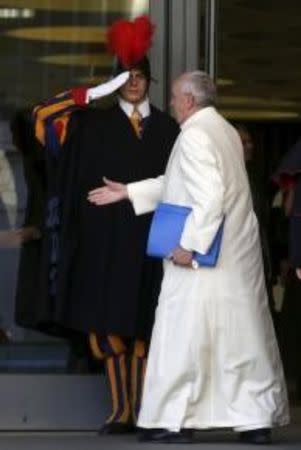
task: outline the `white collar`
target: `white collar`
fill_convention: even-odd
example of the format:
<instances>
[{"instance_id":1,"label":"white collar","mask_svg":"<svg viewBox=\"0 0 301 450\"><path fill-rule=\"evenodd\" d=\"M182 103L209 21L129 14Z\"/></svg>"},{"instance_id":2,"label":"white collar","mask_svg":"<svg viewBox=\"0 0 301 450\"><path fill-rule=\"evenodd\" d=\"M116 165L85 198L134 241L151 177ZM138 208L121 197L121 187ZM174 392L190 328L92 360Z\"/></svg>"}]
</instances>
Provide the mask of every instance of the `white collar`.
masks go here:
<instances>
[{"instance_id":1,"label":"white collar","mask_svg":"<svg viewBox=\"0 0 301 450\"><path fill-rule=\"evenodd\" d=\"M134 110L135 106L133 104L126 101L122 98L118 96L119 105L128 117L132 117L131 116ZM147 97L144 101L137 106L136 107L137 108L143 119L144 118L150 115L150 107L149 100Z\"/></svg>"},{"instance_id":2,"label":"white collar","mask_svg":"<svg viewBox=\"0 0 301 450\"><path fill-rule=\"evenodd\" d=\"M180 126L182 130L185 129L196 120L197 120L202 116L206 116L206 115L216 111L216 109L212 106L207 106L209 107L205 107L198 110L185 120Z\"/></svg>"}]
</instances>

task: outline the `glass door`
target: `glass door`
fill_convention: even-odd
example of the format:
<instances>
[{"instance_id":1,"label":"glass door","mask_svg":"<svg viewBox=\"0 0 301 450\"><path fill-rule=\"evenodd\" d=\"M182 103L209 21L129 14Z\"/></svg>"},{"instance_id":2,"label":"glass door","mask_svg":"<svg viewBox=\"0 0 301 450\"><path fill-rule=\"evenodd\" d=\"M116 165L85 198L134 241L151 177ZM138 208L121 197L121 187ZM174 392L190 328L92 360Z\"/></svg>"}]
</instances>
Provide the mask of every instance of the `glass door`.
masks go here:
<instances>
[{"instance_id":1,"label":"glass door","mask_svg":"<svg viewBox=\"0 0 301 450\"><path fill-rule=\"evenodd\" d=\"M29 213L29 201L24 173L22 149L12 137L11 126L17 114L26 114L39 102L72 87L87 84L97 84L109 77L112 69L112 58L107 54L105 46L106 28L117 18L131 19L149 13L150 5L148 0L88 0L81 2L74 0L0 0L0 50L2 65L0 76L0 288L0 394L2 401L2 412L0 416L0 429L73 428L98 426L101 421L99 404L101 388L98 378L93 377L95 367L87 355L86 340L84 336L76 336L71 339L64 339L15 325L15 298L18 281L18 271L20 256L24 249L21 240L29 238L27 245L33 245L33 253L38 252L39 240L28 228L21 239L19 229L23 230ZM28 270L28 276L35 278L33 258ZM101 398L105 407L105 393ZM56 398L55 409L52 403ZM84 390L85 396L79 395Z\"/></svg>"}]
</instances>

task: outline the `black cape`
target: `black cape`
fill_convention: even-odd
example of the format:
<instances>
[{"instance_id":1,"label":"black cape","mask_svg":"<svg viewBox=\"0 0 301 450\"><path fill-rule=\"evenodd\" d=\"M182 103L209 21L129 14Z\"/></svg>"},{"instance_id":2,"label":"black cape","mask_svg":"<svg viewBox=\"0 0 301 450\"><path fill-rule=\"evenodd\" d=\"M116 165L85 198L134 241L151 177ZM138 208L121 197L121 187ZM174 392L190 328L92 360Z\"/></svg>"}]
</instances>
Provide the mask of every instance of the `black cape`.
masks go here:
<instances>
[{"instance_id":1,"label":"black cape","mask_svg":"<svg viewBox=\"0 0 301 450\"><path fill-rule=\"evenodd\" d=\"M280 163L278 168L275 173L273 179L279 184L286 183L289 179L293 179L295 185L294 190L294 200L291 214L289 220L289 260L293 267L301 267L301 138L286 154Z\"/></svg>"},{"instance_id":2,"label":"black cape","mask_svg":"<svg viewBox=\"0 0 301 450\"><path fill-rule=\"evenodd\" d=\"M47 151L48 202L45 218L45 231L42 243L40 266L36 277L35 301L24 296L17 298L16 320L20 325L43 329L70 329L87 332L95 331L100 334L115 334L127 337L149 338L161 282L162 273L161 262L145 255L147 238L152 215L135 216L131 203L127 201L103 207L92 205L87 200L88 191L101 185L103 176L125 183L163 174L172 147L179 130L173 119L152 106L150 116L145 120L142 140L138 139L128 118L117 105L109 111L86 110L73 113L69 126L67 141L56 158ZM35 311L28 307L28 302L35 305Z\"/></svg>"}]
</instances>

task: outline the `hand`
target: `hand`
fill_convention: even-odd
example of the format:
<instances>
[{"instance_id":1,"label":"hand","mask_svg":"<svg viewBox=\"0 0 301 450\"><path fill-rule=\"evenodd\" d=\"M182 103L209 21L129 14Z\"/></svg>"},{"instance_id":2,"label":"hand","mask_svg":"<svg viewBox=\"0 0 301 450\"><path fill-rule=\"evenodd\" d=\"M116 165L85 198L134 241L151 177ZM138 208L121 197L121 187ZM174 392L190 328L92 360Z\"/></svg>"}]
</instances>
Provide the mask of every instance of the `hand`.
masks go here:
<instances>
[{"instance_id":1,"label":"hand","mask_svg":"<svg viewBox=\"0 0 301 450\"><path fill-rule=\"evenodd\" d=\"M283 206L285 215L288 217L290 216L293 208L295 193L294 189L291 187L289 190L285 191L283 198Z\"/></svg>"},{"instance_id":2,"label":"hand","mask_svg":"<svg viewBox=\"0 0 301 450\"><path fill-rule=\"evenodd\" d=\"M301 268L297 268L296 271L296 275L299 280L301 280Z\"/></svg>"},{"instance_id":3,"label":"hand","mask_svg":"<svg viewBox=\"0 0 301 450\"><path fill-rule=\"evenodd\" d=\"M25 227L15 230L0 231L0 248L16 248L29 241L33 240L40 239L41 234L37 227L29 226Z\"/></svg>"},{"instance_id":4,"label":"hand","mask_svg":"<svg viewBox=\"0 0 301 450\"><path fill-rule=\"evenodd\" d=\"M127 188L125 184L115 182L108 179L104 177L103 179L105 186L90 191L88 195L88 201L96 205L101 205L101 206L121 201L128 198Z\"/></svg>"},{"instance_id":5,"label":"hand","mask_svg":"<svg viewBox=\"0 0 301 450\"><path fill-rule=\"evenodd\" d=\"M170 257L174 264L186 267L192 267L193 253L194 252L188 251L186 250L181 247L177 247L172 253Z\"/></svg>"},{"instance_id":6,"label":"hand","mask_svg":"<svg viewBox=\"0 0 301 450\"><path fill-rule=\"evenodd\" d=\"M0 328L0 344L7 344L9 341L9 336L7 332Z\"/></svg>"},{"instance_id":7,"label":"hand","mask_svg":"<svg viewBox=\"0 0 301 450\"><path fill-rule=\"evenodd\" d=\"M37 227L33 226L29 226L18 229L15 231L16 237L20 239L21 244L34 240L37 240L41 238L41 233L39 229Z\"/></svg>"},{"instance_id":8,"label":"hand","mask_svg":"<svg viewBox=\"0 0 301 450\"><path fill-rule=\"evenodd\" d=\"M0 231L0 248L17 248L21 246L22 244L21 237L20 239L20 234L15 230L7 230L3 231Z\"/></svg>"}]
</instances>

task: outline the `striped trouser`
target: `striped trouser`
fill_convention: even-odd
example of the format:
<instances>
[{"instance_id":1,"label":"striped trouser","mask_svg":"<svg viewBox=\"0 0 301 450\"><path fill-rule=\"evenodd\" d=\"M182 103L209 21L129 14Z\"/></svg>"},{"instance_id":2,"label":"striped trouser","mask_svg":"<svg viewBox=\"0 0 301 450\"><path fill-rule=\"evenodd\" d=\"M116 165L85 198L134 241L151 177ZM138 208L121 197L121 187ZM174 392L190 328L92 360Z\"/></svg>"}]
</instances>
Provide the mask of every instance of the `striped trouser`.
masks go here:
<instances>
[{"instance_id":1,"label":"striped trouser","mask_svg":"<svg viewBox=\"0 0 301 450\"><path fill-rule=\"evenodd\" d=\"M146 363L146 343L142 340L130 340L114 335L104 336L100 336L92 332L89 337L90 345L93 354L96 359L104 361L109 382L112 402L112 413L106 423L116 422L127 423L136 423L140 407Z\"/></svg>"}]
</instances>

